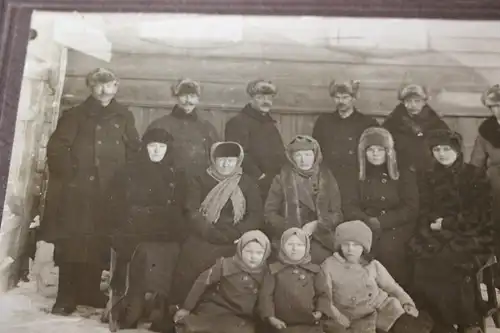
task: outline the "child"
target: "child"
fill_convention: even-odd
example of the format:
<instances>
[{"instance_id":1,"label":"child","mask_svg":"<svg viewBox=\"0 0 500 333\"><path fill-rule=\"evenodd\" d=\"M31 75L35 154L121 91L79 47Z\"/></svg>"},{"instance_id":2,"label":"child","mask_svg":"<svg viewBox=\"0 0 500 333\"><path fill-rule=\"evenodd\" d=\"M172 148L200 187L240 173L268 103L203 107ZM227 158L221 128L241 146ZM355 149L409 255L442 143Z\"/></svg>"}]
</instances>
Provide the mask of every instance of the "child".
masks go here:
<instances>
[{"instance_id":1,"label":"child","mask_svg":"<svg viewBox=\"0 0 500 333\"><path fill-rule=\"evenodd\" d=\"M307 233L301 229L296 227L286 230L282 235L278 261L270 265L270 269L265 278L261 290L259 300L259 311L262 318L269 323L275 331L290 333L294 332L307 333L321 333L320 319L332 318L331 301L325 277L319 265L311 263L310 240ZM338 331L345 331L342 326Z\"/></svg>"},{"instance_id":2,"label":"child","mask_svg":"<svg viewBox=\"0 0 500 333\"><path fill-rule=\"evenodd\" d=\"M412 299L396 282L380 262L368 258L372 243L372 231L364 222L358 220L341 223L337 228L335 234L335 243L338 250L321 265L326 276L328 286L332 295L334 316L344 327L348 327L351 333L375 333L377 329L387 332L390 330L395 333L404 332L429 332L416 318L419 314Z\"/></svg>"},{"instance_id":3,"label":"child","mask_svg":"<svg viewBox=\"0 0 500 333\"><path fill-rule=\"evenodd\" d=\"M270 253L270 242L266 235L256 229L243 234L237 242L236 254L231 258L220 258L212 267L201 274L194 284L185 301L182 309L178 310L174 317L174 322L180 324L180 331L184 333L209 333L213 332L222 333L244 332L253 333L255 329L252 319L260 288L266 269L266 261Z\"/></svg>"}]
</instances>

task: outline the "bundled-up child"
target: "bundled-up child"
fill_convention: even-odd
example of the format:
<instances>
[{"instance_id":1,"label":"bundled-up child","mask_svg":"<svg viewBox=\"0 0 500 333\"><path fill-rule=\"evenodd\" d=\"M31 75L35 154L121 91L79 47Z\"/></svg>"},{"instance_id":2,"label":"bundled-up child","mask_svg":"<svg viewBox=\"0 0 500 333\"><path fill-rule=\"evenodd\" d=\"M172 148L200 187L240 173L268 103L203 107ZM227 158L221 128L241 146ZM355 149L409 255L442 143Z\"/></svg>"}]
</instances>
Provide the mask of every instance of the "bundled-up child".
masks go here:
<instances>
[{"instance_id":1,"label":"bundled-up child","mask_svg":"<svg viewBox=\"0 0 500 333\"><path fill-rule=\"evenodd\" d=\"M333 315L331 304L331 299L325 276L319 265L311 263L310 246L310 240L308 235L303 229L293 227L287 230L282 234L278 261L270 265L269 270L264 279L259 298L259 312L264 321L268 322L274 331L290 333L322 333L324 324L329 324L330 331L335 324L331 321L326 321L322 319L332 319ZM338 323L336 332L346 331Z\"/></svg>"},{"instance_id":2,"label":"bundled-up child","mask_svg":"<svg viewBox=\"0 0 500 333\"><path fill-rule=\"evenodd\" d=\"M419 313L412 298L406 293L392 277L380 262L369 257L372 243L372 231L363 221L349 221L341 224L337 227L335 234L335 243L338 250L332 256L326 259L322 266L332 298L333 304L332 310L336 319L352 333L375 333L377 329L387 332L422 333L431 331L429 325L418 317Z\"/></svg>"},{"instance_id":3,"label":"bundled-up child","mask_svg":"<svg viewBox=\"0 0 500 333\"><path fill-rule=\"evenodd\" d=\"M255 315L255 306L257 302L259 291L267 268L266 261L269 256L271 248L269 240L265 234L257 230L253 230L243 234L237 242L236 253L232 258L220 258L212 267L201 274L194 284L185 301L182 309L178 310L174 317L174 321L179 325L179 330L183 333L231 333L238 332L253 333L255 329L254 321Z\"/></svg>"}]
</instances>

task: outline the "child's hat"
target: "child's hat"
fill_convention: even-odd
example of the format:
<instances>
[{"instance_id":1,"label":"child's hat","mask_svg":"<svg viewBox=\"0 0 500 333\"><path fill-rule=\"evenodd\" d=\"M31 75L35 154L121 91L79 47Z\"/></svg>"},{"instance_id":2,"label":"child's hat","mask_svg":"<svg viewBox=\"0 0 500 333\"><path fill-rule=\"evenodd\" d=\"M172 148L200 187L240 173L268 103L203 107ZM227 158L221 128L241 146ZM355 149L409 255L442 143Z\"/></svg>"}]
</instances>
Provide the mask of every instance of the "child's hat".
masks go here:
<instances>
[{"instance_id":1,"label":"child's hat","mask_svg":"<svg viewBox=\"0 0 500 333\"><path fill-rule=\"evenodd\" d=\"M358 243L363 246L366 252L370 252L372 244L372 232L370 228L362 221L358 220L353 220L342 223L338 225L335 231L335 245L337 249L344 243L350 241Z\"/></svg>"}]
</instances>

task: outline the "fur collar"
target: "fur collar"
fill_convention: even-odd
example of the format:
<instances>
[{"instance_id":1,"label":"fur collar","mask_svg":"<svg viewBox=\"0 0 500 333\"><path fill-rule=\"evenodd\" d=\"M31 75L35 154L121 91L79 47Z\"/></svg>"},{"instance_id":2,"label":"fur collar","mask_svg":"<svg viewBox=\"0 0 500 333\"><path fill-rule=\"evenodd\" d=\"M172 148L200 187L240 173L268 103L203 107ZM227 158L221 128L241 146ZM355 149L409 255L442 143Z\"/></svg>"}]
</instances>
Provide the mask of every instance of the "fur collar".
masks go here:
<instances>
[{"instance_id":1,"label":"fur collar","mask_svg":"<svg viewBox=\"0 0 500 333\"><path fill-rule=\"evenodd\" d=\"M487 141L495 148L500 148L500 125L495 117L491 116L484 121L480 126L478 130L481 136Z\"/></svg>"}]
</instances>

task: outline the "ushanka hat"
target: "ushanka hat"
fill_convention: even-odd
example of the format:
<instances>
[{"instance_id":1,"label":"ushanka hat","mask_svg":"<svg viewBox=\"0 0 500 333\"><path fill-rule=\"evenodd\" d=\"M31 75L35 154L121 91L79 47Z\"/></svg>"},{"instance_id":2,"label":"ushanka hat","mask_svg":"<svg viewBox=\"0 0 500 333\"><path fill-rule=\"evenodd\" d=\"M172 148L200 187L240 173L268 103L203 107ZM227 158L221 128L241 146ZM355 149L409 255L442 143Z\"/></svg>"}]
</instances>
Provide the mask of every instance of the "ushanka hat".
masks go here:
<instances>
[{"instance_id":1,"label":"ushanka hat","mask_svg":"<svg viewBox=\"0 0 500 333\"><path fill-rule=\"evenodd\" d=\"M248 83L246 91L247 91L248 95L252 97L258 94L269 95L276 95L277 93L277 88L271 81L261 80L263 79L258 79Z\"/></svg>"},{"instance_id":2,"label":"ushanka hat","mask_svg":"<svg viewBox=\"0 0 500 333\"><path fill-rule=\"evenodd\" d=\"M359 91L360 81L358 80L352 80L344 82L338 82L334 80L330 83L329 88L329 93L332 97L336 94L348 94L355 98L359 98Z\"/></svg>"},{"instance_id":3,"label":"ushanka hat","mask_svg":"<svg viewBox=\"0 0 500 333\"><path fill-rule=\"evenodd\" d=\"M239 143L235 142L225 141L227 142L218 142L213 144L211 150L211 156L215 161L215 158L224 157L237 157L242 159L243 154L244 154L242 146Z\"/></svg>"},{"instance_id":4,"label":"ushanka hat","mask_svg":"<svg viewBox=\"0 0 500 333\"><path fill-rule=\"evenodd\" d=\"M201 88L199 83L191 79L187 78L184 78L177 81L173 84L171 88L173 96L179 96L191 94L195 94L199 96L201 95Z\"/></svg>"},{"instance_id":5,"label":"ushanka hat","mask_svg":"<svg viewBox=\"0 0 500 333\"><path fill-rule=\"evenodd\" d=\"M494 105L499 105L500 103L500 86L499 84L495 84L484 92L481 97L481 102L487 107Z\"/></svg>"},{"instance_id":6,"label":"ushanka hat","mask_svg":"<svg viewBox=\"0 0 500 333\"><path fill-rule=\"evenodd\" d=\"M117 77L116 76L111 70L104 68L97 68L87 74L86 79L86 85L89 87L93 87L98 84L104 84L109 82L118 81Z\"/></svg>"},{"instance_id":7,"label":"ushanka hat","mask_svg":"<svg viewBox=\"0 0 500 333\"><path fill-rule=\"evenodd\" d=\"M426 87L425 87L421 85L414 84L410 84L405 86L404 86L399 90L398 94L398 98L400 101L404 101L406 99L410 97L419 97L427 101L429 99L429 95Z\"/></svg>"},{"instance_id":8,"label":"ushanka hat","mask_svg":"<svg viewBox=\"0 0 500 333\"><path fill-rule=\"evenodd\" d=\"M174 139L172 135L168 132L162 129L158 128L154 128L149 130L143 135L141 142L145 145L146 145L153 142L162 143L169 143L173 141Z\"/></svg>"},{"instance_id":9,"label":"ushanka hat","mask_svg":"<svg viewBox=\"0 0 500 333\"><path fill-rule=\"evenodd\" d=\"M365 180L366 176L366 149L371 146L375 145L384 147L386 151L386 160L388 172L390 177L395 180L399 178L399 173L394 145L394 140L389 131L381 127L369 127L362 134L359 141L358 148L359 174L359 180Z\"/></svg>"},{"instance_id":10,"label":"ushanka hat","mask_svg":"<svg viewBox=\"0 0 500 333\"><path fill-rule=\"evenodd\" d=\"M430 149L432 150L435 147L441 145L446 145L452 147L457 153L461 153L462 149L462 136L457 132L451 130L440 129L436 130L433 130L429 132L426 139Z\"/></svg>"},{"instance_id":11,"label":"ushanka hat","mask_svg":"<svg viewBox=\"0 0 500 333\"><path fill-rule=\"evenodd\" d=\"M341 245L349 241L355 242L361 245L368 254L371 250L373 234L371 230L363 221L357 220L350 221L344 222L338 225L335 231L335 245L338 251Z\"/></svg>"}]
</instances>

